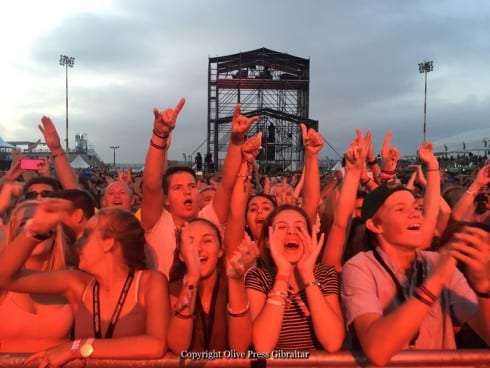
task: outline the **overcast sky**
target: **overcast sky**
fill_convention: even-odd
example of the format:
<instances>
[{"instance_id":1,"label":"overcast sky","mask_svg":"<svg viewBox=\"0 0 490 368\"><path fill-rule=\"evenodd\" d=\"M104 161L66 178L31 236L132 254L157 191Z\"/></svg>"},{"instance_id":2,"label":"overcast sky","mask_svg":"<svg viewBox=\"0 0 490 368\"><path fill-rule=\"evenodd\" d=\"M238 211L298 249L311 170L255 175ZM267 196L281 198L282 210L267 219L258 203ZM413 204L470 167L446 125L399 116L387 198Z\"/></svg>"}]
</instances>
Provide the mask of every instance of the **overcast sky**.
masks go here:
<instances>
[{"instance_id":1,"label":"overcast sky","mask_svg":"<svg viewBox=\"0 0 490 368\"><path fill-rule=\"evenodd\" d=\"M5 141L36 140L42 136L36 127L42 115L50 115L64 140L65 132L65 69L58 64L60 54L76 57L75 66L69 70L69 119L70 146L74 145L74 133L87 133L89 142L106 162L112 161L111 145L118 145L117 162L143 163L152 129L152 107L164 108L175 105L182 95L188 99L173 135L170 158L181 159L183 153L191 153L207 134L207 78L208 58L264 47L310 59L310 118L319 120L320 133L341 153L353 136L356 127L372 130L378 148L387 129L393 129L393 142L403 154L412 154L422 139L424 88L424 76L418 72L418 63L433 59L434 71L428 74L428 138L433 141L470 131L484 131L490 126L490 46L490 1L426 1L385 0L381 1L263 0L232 1L94 0L19 0L0 3L0 43L2 47L0 62L0 135ZM331 150L325 148L320 155L335 158Z\"/></svg>"}]
</instances>

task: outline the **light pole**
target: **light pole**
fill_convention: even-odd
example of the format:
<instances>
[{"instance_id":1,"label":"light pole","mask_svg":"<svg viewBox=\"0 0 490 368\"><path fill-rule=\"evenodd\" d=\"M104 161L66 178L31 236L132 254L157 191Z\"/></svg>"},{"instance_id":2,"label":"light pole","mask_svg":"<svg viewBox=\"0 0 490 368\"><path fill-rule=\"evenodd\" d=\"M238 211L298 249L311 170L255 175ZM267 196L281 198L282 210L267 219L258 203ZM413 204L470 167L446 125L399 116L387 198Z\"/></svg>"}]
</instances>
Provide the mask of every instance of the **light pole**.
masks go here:
<instances>
[{"instance_id":1,"label":"light pole","mask_svg":"<svg viewBox=\"0 0 490 368\"><path fill-rule=\"evenodd\" d=\"M120 148L119 146L110 146L109 148L113 150L113 166L115 170L116 167L116 150Z\"/></svg>"},{"instance_id":2,"label":"light pole","mask_svg":"<svg viewBox=\"0 0 490 368\"><path fill-rule=\"evenodd\" d=\"M424 61L423 63L419 63L419 71L420 73L424 73L425 77L425 86L424 107L424 114L423 133L423 142L427 141L426 140L426 113L427 93L427 73L433 71L433 61Z\"/></svg>"},{"instance_id":3,"label":"light pole","mask_svg":"<svg viewBox=\"0 0 490 368\"><path fill-rule=\"evenodd\" d=\"M65 141L66 149L66 153L69 154L69 143L68 116L68 67L73 68L75 59L74 57L69 57L65 55L60 55L59 63L61 66L65 66L66 89L66 136Z\"/></svg>"}]
</instances>

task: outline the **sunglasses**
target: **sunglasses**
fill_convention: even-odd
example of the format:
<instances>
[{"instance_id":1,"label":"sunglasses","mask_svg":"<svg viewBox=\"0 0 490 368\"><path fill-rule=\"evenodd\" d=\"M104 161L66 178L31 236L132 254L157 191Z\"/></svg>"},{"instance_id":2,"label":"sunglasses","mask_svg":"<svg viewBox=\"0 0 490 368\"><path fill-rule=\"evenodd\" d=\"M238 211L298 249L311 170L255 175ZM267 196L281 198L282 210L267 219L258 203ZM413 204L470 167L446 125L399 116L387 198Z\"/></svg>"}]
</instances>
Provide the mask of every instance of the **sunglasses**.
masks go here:
<instances>
[{"instance_id":1,"label":"sunglasses","mask_svg":"<svg viewBox=\"0 0 490 368\"><path fill-rule=\"evenodd\" d=\"M39 197L44 198L48 197L54 192L52 191L45 190L45 191L38 192L34 191L28 192L25 194L25 198L26 200L35 199Z\"/></svg>"}]
</instances>

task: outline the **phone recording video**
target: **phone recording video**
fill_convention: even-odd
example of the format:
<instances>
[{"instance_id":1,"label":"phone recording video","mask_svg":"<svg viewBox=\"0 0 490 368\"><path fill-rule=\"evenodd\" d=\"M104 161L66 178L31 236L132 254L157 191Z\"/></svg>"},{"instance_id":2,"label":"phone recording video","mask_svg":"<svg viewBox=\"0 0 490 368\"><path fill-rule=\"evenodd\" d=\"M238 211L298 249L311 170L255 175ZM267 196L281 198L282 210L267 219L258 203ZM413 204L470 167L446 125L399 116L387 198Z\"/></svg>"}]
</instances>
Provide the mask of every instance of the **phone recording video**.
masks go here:
<instances>
[{"instance_id":1,"label":"phone recording video","mask_svg":"<svg viewBox=\"0 0 490 368\"><path fill-rule=\"evenodd\" d=\"M38 170L39 167L38 166L41 161L42 160L36 159L21 159L21 169L24 170L34 170L34 171Z\"/></svg>"}]
</instances>

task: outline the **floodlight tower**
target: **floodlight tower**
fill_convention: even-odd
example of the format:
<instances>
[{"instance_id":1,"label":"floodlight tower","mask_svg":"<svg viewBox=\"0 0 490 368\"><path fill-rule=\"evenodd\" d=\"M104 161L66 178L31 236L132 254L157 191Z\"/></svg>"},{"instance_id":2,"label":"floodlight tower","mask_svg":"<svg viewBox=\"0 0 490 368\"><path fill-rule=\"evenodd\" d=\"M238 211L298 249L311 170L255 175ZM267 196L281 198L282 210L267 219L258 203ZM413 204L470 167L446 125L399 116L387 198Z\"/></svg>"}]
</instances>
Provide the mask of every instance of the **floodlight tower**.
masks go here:
<instances>
[{"instance_id":1,"label":"floodlight tower","mask_svg":"<svg viewBox=\"0 0 490 368\"><path fill-rule=\"evenodd\" d=\"M113 166L115 170L116 167L116 150L120 148L119 146L109 146L109 148L113 150Z\"/></svg>"},{"instance_id":2,"label":"floodlight tower","mask_svg":"<svg viewBox=\"0 0 490 368\"><path fill-rule=\"evenodd\" d=\"M59 63L61 66L65 66L66 89L66 136L65 141L66 149L66 153L69 154L69 142L68 113L68 67L73 68L75 59L74 57L70 57L65 55L60 55Z\"/></svg>"},{"instance_id":3,"label":"floodlight tower","mask_svg":"<svg viewBox=\"0 0 490 368\"><path fill-rule=\"evenodd\" d=\"M420 73L424 73L425 77L425 86L424 107L424 113L423 132L423 142L427 141L426 140L426 115L427 95L427 73L433 71L433 61L424 61L423 63L419 63L419 71Z\"/></svg>"}]
</instances>

